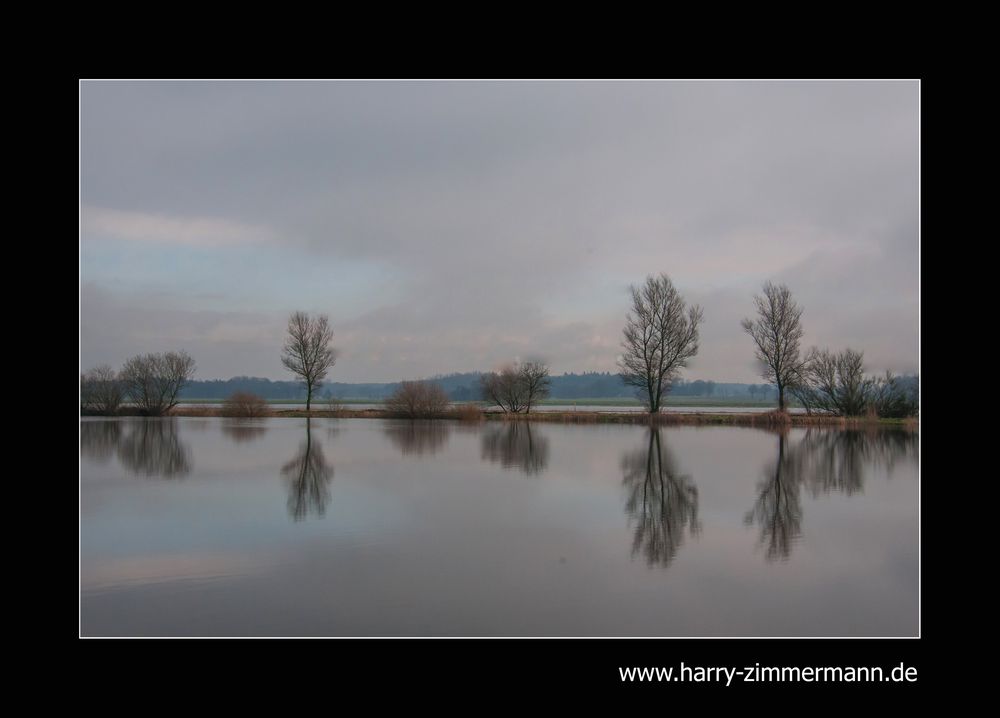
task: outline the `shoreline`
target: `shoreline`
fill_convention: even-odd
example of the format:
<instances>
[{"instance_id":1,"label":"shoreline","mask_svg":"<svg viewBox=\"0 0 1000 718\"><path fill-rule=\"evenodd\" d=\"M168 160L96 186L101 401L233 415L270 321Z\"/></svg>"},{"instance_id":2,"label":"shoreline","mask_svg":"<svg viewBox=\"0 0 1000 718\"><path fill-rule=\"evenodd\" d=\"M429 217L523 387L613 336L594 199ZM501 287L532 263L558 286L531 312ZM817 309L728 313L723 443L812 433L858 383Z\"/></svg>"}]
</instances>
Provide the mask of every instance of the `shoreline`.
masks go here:
<instances>
[{"instance_id":1,"label":"shoreline","mask_svg":"<svg viewBox=\"0 0 1000 718\"><path fill-rule=\"evenodd\" d=\"M824 426L848 428L883 427L905 428L916 431L919 427L919 417L899 419L798 414L773 412L759 413L744 413L672 412L653 415L637 412L540 412L529 414L510 414L480 411L472 412L457 410L430 417L423 417L418 420L448 420L476 423L483 421L526 421L552 423L582 423L641 424L662 426L679 425L748 426L762 428L777 428L785 426ZM254 416L234 416L221 407L198 407L186 406L173 408L166 416L197 418L342 418L365 419L407 419L384 409L314 409L308 412L303 409L265 410ZM142 417L141 412L124 409L113 415L119 417ZM101 416L81 414L81 416Z\"/></svg>"}]
</instances>

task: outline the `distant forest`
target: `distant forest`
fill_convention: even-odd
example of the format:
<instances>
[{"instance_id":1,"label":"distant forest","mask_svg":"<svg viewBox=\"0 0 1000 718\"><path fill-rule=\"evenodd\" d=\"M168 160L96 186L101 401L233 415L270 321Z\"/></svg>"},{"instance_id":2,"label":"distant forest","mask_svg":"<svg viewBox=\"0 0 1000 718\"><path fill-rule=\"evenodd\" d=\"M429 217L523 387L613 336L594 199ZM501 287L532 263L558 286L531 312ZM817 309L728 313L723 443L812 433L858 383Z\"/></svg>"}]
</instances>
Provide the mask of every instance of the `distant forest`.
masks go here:
<instances>
[{"instance_id":1,"label":"distant forest","mask_svg":"<svg viewBox=\"0 0 1000 718\"><path fill-rule=\"evenodd\" d=\"M298 381L274 381L264 378L243 376L224 380L191 381L181 390L180 399L225 399L236 391L251 392L269 400L305 400L305 387ZM551 377L551 399L572 400L586 398L634 398L634 390L624 384L618 374L589 372L580 374L566 374ZM765 401L777 398L774 387L766 384L753 384L679 380L672 389L670 396L703 397L727 397ZM325 382L317 395L322 399L384 399L399 387L400 383L357 383ZM451 401L476 401L481 399L479 384L480 372L472 372L437 376L428 379L442 386ZM916 376L905 376L900 381L916 384Z\"/></svg>"}]
</instances>

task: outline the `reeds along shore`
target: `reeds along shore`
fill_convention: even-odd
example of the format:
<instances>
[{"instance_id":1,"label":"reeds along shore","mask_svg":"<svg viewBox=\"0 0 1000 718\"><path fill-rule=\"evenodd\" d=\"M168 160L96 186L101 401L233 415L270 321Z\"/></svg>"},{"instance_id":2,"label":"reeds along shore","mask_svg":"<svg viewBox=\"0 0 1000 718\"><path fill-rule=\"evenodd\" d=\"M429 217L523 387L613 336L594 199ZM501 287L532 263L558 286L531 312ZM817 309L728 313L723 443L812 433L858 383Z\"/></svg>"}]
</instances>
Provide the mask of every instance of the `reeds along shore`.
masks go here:
<instances>
[{"instance_id":1,"label":"reeds along shore","mask_svg":"<svg viewBox=\"0 0 1000 718\"><path fill-rule=\"evenodd\" d=\"M491 421L528 421L537 422L594 424L603 423L656 425L660 426L679 425L723 425L774 428L798 426L824 426L848 428L859 428L883 425L916 429L919 425L919 418L895 419L883 419L871 416L861 417L846 417L816 414L793 414L778 411L737 413L677 412L651 414L640 412L556 412L552 411L514 414L483 410L477 406L464 405L451 408L439 414L424 418L435 420L456 420L468 422ZM360 418L375 419L400 418L392 412L382 409L333 409L325 408L308 411L297 409L267 409L256 418ZM168 416L187 417L233 417L223 407L210 407L185 406L172 409ZM117 416L140 416L140 412L132 412L125 408L118 412Z\"/></svg>"}]
</instances>

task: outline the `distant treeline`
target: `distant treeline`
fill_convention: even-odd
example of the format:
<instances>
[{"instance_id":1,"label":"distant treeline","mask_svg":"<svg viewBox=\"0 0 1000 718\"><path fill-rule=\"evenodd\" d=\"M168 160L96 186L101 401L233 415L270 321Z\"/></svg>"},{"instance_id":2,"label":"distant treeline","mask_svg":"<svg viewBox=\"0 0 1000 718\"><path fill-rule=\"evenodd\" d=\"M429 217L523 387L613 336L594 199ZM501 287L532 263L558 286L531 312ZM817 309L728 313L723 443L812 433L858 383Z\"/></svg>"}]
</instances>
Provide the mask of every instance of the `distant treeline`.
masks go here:
<instances>
[{"instance_id":1,"label":"distant treeline","mask_svg":"<svg viewBox=\"0 0 1000 718\"><path fill-rule=\"evenodd\" d=\"M180 399L225 399L235 392L249 392L270 400L304 401L306 392L302 383L294 381L274 381L264 378L243 376L225 380L190 381L181 392ZM572 400L586 398L634 398L634 390L624 384L618 374L607 372L588 372L580 374L566 374L551 377L551 399ZM771 401L777 399L774 386L763 384L730 383L697 380L693 381L678 381L670 391L670 396L701 397L730 397L745 400ZM359 383L325 382L317 395L322 399L384 399L400 388L400 383ZM481 399L479 371L438 376L429 379L441 387L452 401L476 401ZM916 376L903 376L900 381L913 386L918 382Z\"/></svg>"}]
</instances>

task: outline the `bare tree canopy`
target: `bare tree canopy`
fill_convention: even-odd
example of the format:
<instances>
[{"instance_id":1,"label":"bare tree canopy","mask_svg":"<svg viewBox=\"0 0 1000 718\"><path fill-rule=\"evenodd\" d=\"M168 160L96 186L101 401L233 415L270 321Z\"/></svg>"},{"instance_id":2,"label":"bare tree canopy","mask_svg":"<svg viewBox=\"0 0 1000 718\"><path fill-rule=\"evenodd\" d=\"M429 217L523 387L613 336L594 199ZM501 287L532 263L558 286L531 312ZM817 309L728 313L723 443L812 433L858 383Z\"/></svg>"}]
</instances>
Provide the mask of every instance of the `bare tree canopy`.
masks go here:
<instances>
[{"instance_id":1,"label":"bare tree canopy","mask_svg":"<svg viewBox=\"0 0 1000 718\"><path fill-rule=\"evenodd\" d=\"M630 287L632 303L624 331L623 353L619 361L620 374L625 384L636 388L638 397L643 400L650 413L658 413L664 397L668 392L678 373L698 351L698 325L704 320L701 306L693 305L689 309L665 273L658 276L648 276L644 285Z\"/></svg>"},{"instance_id":2,"label":"bare tree canopy","mask_svg":"<svg viewBox=\"0 0 1000 718\"><path fill-rule=\"evenodd\" d=\"M156 354L137 355L126 361L120 373L120 377L125 395L145 413L149 415L162 415L178 404L180 391L193 375L196 366L194 361L185 351Z\"/></svg>"},{"instance_id":3,"label":"bare tree canopy","mask_svg":"<svg viewBox=\"0 0 1000 718\"><path fill-rule=\"evenodd\" d=\"M307 402L306 411L310 410L312 395L336 361L337 351L329 345L333 337L333 333L326 315L320 315L314 318L303 312L296 312L289 318L288 333L282 356L282 364L290 371L300 377L307 390Z\"/></svg>"},{"instance_id":4,"label":"bare tree canopy","mask_svg":"<svg viewBox=\"0 0 1000 718\"><path fill-rule=\"evenodd\" d=\"M123 389L121 380L118 373L109 365L101 365L81 375L81 408L88 412L100 414L111 415L116 413L123 399Z\"/></svg>"},{"instance_id":5,"label":"bare tree canopy","mask_svg":"<svg viewBox=\"0 0 1000 718\"><path fill-rule=\"evenodd\" d=\"M389 412L395 415L406 418L428 418L439 417L446 411L449 405L449 400L446 393L439 384L425 381L403 381L400 386L390 397L385 400L385 405Z\"/></svg>"},{"instance_id":6,"label":"bare tree canopy","mask_svg":"<svg viewBox=\"0 0 1000 718\"><path fill-rule=\"evenodd\" d=\"M763 286L763 296L757 295L753 298L759 315L755 321L745 317L740 326L755 340L756 356L763 366L762 377L776 385L778 390L779 410L786 410L785 390L800 381L803 368L799 345L803 332L801 324L802 308L795 303L787 286L766 282Z\"/></svg>"},{"instance_id":7,"label":"bare tree canopy","mask_svg":"<svg viewBox=\"0 0 1000 718\"><path fill-rule=\"evenodd\" d=\"M531 407L549 395L550 379L548 366L542 361L528 361L523 363L514 363L503 367L500 371L483 374L480 379L483 398L499 407L506 413L530 413Z\"/></svg>"}]
</instances>

